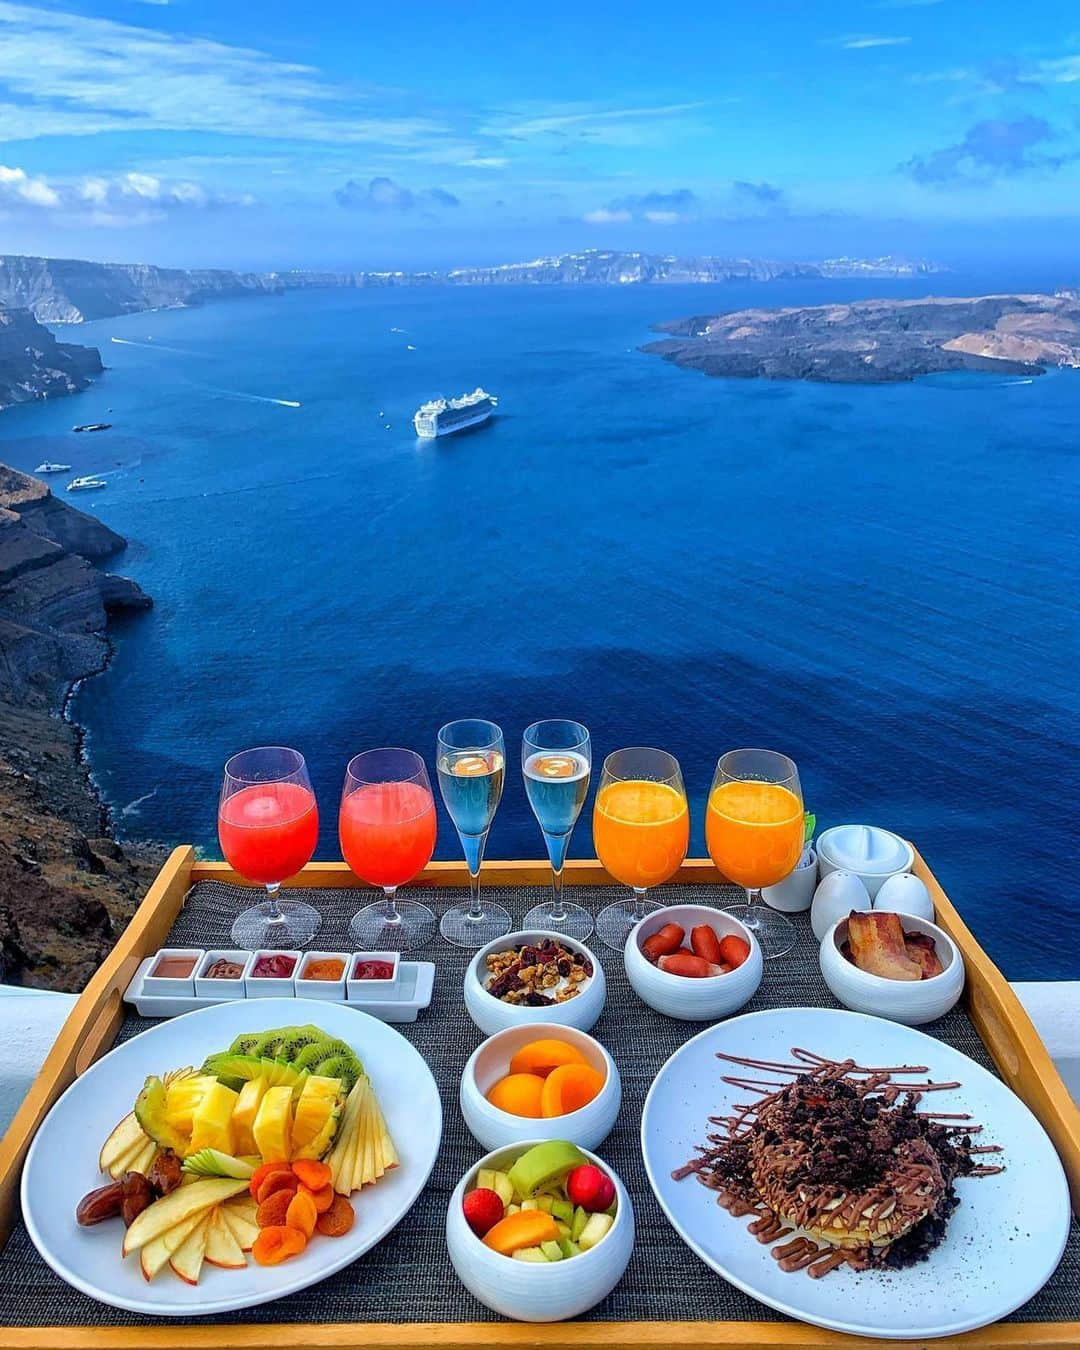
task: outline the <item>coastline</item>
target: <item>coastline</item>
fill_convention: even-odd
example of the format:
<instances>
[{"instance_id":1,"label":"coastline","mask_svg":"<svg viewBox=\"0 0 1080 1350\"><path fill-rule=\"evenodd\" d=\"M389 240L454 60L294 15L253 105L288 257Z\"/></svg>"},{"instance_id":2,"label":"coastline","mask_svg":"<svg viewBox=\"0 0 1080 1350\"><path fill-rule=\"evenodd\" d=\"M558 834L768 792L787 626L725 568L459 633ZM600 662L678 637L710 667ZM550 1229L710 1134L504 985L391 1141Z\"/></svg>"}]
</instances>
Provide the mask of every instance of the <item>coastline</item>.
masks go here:
<instances>
[{"instance_id":1,"label":"coastline","mask_svg":"<svg viewBox=\"0 0 1080 1350\"><path fill-rule=\"evenodd\" d=\"M56 499L41 481L0 465L0 770L0 982L74 991L83 987L128 921L158 865L154 846L121 847L110 808L93 780L86 748L86 732L73 713L73 700L83 680L108 668L113 649L105 628L114 611L147 608L151 602L134 582L99 569L97 563L120 552L126 542L101 522Z\"/></svg>"}]
</instances>

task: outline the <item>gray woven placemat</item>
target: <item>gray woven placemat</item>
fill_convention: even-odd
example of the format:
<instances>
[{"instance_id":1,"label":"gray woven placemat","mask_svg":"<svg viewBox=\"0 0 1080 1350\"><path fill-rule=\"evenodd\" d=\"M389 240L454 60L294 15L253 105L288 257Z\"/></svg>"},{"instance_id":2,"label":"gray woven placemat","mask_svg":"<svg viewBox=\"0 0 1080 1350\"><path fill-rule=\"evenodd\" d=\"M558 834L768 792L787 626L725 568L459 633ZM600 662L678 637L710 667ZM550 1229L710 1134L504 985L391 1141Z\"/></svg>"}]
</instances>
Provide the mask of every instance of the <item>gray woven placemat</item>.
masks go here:
<instances>
[{"instance_id":1,"label":"gray woven placemat","mask_svg":"<svg viewBox=\"0 0 1080 1350\"><path fill-rule=\"evenodd\" d=\"M190 1321L331 1323L497 1320L460 1285L445 1254L444 1223L449 1195L462 1174L484 1151L466 1130L457 1101L461 1071L482 1037L463 1010L461 986L469 955L440 941L410 956L437 962L433 1004L416 1023L397 1028L420 1050L436 1078L444 1108L444 1139L430 1182L407 1218L389 1237L351 1266L307 1290L252 1310ZM623 1087L623 1107L614 1131L600 1148L631 1192L637 1227L636 1247L629 1269L617 1289L588 1316L599 1320L783 1320L781 1316L727 1283L684 1246L659 1209L646 1180L639 1147L640 1114L648 1087L667 1058L702 1027L668 1019L642 1004L627 983L620 957L593 941L608 980L608 1005L593 1031L618 1061ZM20 1222L0 1258L0 1325L146 1325L159 1320L104 1307L67 1286L42 1262ZM787 1006L839 1006L821 980L814 941L805 915L800 915L798 945L790 955L767 967L762 987L745 1011ZM249 894L215 882L194 887L170 934L169 945L227 946L232 921ZM1010 1319L1022 1321L1080 1321L1080 1231L1074 1221L1066 1256L1046 1287ZM317 941L321 949L349 950L348 921L357 908L370 901L371 893L341 889L305 893L325 915ZM956 1011L925 1029L992 1070L992 1063L965 1013ZM724 887L664 887L664 901L722 905L736 897ZM527 909L547 896L539 887L496 890L518 924ZM614 897L611 888L574 888L573 897L595 913ZM422 897L437 911L462 899L461 890L432 890ZM122 1025L121 1041L155 1024L131 1014Z\"/></svg>"}]
</instances>

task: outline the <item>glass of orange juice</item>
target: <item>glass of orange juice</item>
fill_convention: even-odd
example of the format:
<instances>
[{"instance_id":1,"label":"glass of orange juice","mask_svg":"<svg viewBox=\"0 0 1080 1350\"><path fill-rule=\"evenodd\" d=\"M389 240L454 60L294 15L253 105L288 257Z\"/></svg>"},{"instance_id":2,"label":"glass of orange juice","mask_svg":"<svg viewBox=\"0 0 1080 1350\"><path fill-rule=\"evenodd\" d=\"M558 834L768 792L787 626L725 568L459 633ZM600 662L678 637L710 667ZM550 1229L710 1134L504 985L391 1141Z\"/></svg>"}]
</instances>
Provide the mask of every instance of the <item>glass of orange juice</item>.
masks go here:
<instances>
[{"instance_id":1,"label":"glass of orange juice","mask_svg":"<svg viewBox=\"0 0 1080 1350\"><path fill-rule=\"evenodd\" d=\"M637 747L615 751L606 757L594 808L593 833L597 854L608 873L632 889L634 895L605 906L596 919L596 933L609 948L622 951L632 928L649 913L660 907L647 901L647 890L668 880L677 872L685 857L689 838L689 810L678 760L663 750Z\"/></svg>"},{"instance_id":2,"label":"glass of orange juice","mask_svg":"<svg viewBox=\"0 0 1080 1350\"><path fill-rule=\"evenodd\" d=\"M706 816L706 840L709 854L722 875L746 889L747 904L726 906L754 933L767 960L785 954L794 945L796 930L785 916L765 906L760 890L781 881L795 869L804 847L804 809L797 767L789 757L771 750L741 749L727 752L719 759L710 792Z\"/></svg>"}]
</instances>

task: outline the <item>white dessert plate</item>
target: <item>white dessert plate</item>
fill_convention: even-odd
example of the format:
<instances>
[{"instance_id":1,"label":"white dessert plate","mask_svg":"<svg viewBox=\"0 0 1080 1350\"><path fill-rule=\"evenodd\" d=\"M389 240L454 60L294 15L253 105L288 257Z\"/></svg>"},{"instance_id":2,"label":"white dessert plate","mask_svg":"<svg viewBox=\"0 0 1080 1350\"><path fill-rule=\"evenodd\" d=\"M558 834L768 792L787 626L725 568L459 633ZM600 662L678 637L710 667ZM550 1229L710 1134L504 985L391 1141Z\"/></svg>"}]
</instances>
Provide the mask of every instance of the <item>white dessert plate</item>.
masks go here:
<instances>
[{"instance_id":1,"label":"white dessert plate","mask_svg":"<svg viewBox=\"0 0 1080 1350\"><path fill-rule=\"evenodd\" d=\"M74 1287L103 1303L132 1311L166 1317L211 1314L256 1306L301 1290L344 1268L382 1240L408 1212L428 1180L441 1141L442 1115L439 1092L427 1064L412 1045L385 1023L347 1006L293 997L224 1003L169 1020L120 1045L88 1069L59 1099L35 1135L22 1175L21 1200L24 1219L35 1246L54 1271ZM351 1232L340 1238L315 1237L300 1256L274 1267L260 1267L251 1260L245 1269L222 1269L204 1265L198 1286L188 1286L165 1268L151 1284L142 1278L137 1253L121 1259L122 1223L113 1219L87 1229L76 1225L75 1208L83 1194L108 1180L97 1169L98 1152L108 1133L129 1110L147 1075L189 1065L199 1066L209 1053L226 1049L239 1033L310 1023L353 1047L373 1084L402 1162L353 1199L357 1219Z\"/></svg>"},{"instance_id":2,"label":"white dessert plate","mask_svg":"<svg viewBox=\"0 0 1080 1350\"><path fill-rule=\"evenodd\" d=\"M641 1130L644 1160L651 1185L670 1222L693 1251L732 1284L776 1310L817 1326L862 1336L913 1339L959 1334L997 1321L1028 1301L1054 1272L1064 1250L1070 1223L1069 1194L1063 1169L1049 1138L1026 1106L998 1079L950 1046L901 1024L851 1012L810 1008L782 1008L740 1016L712 1026L682 1046L659 1071L645 1102ZM722 1082L725 1073L789 1082L789 1077L727 1064L715 1057L718 1052L789 1064L793 1046L824 1056L874 1066L926 1065L931 1081L959 1081L961 1087L931 1094L935 1111L968 1113L985 1127L977 1142L1002 1145L1003 1155L986 1155L986 1162L1004 1162L1002 1174L958 1180L959 1206L953 1211L945 1238L925 1262L900 1270L856 1272L843 1267L819 1279L782 1271L769 1250L746 1231L750 1218L732 1218L693 1176L674 1182L671 1173L692 1158L711 1129L707 1117L728 1114L735 1104L755 1100L754 1093Z\"/></svg>"}]
</instances>

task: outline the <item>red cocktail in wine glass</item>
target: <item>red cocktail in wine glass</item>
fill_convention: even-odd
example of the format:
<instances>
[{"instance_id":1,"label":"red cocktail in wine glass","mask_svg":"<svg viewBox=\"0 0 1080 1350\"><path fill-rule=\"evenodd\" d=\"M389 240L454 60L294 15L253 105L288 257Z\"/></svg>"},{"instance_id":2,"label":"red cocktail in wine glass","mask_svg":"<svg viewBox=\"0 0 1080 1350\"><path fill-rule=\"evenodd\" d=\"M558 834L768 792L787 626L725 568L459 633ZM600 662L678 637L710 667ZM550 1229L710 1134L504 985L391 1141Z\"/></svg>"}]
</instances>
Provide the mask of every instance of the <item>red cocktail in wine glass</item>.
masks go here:
<instances>
[{"instance_id":1,"label":"red cocktail in wine glass","mask_svg":"<svg viewBox=\"0 0 1080 1350\"><path fill-rule=\"evenodd\" d=\"M431 861L437 834L435 805L424 760L410 749L382 748L357 754L348 764L339 813L339 838L344 859L355 874L368 883L384 888L385 900L364 907L351 919L350 934L362 950L407 950L427 944L434 936L437 922L430 908L412 900L398 901L396 889L412 880Z\"/></svg>"},{"instance_id":2,"label":"red cocktail in wine glass","mask_svg":"<svg viewBox=\"0 0 1080 1350\"><path fill-rule=\"evenodd\" d=\"M246 880L265 885L268 900L243 911L232 926L232 942L240 948L302 948L310 942L321 925L321 915L309 904L296 900L279 901L276 894L282 882L299 871L312 859L318 836L318 808L302 754L286 747L260 747L235 754L226 764L218 814L219 841L226 860Z\"/></svg>"}]
</instances>

